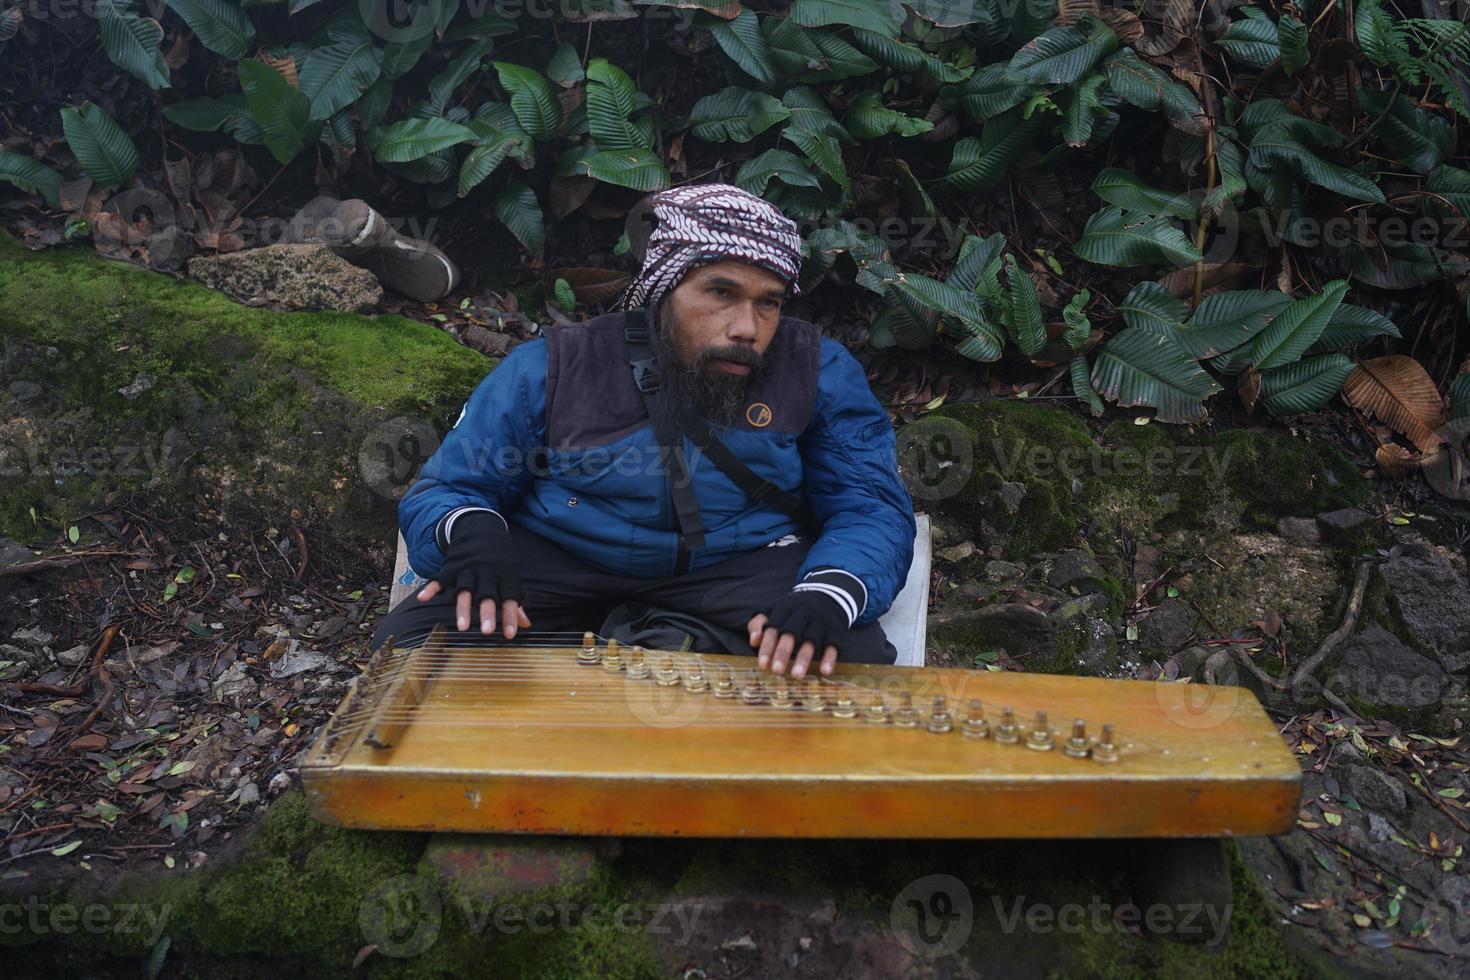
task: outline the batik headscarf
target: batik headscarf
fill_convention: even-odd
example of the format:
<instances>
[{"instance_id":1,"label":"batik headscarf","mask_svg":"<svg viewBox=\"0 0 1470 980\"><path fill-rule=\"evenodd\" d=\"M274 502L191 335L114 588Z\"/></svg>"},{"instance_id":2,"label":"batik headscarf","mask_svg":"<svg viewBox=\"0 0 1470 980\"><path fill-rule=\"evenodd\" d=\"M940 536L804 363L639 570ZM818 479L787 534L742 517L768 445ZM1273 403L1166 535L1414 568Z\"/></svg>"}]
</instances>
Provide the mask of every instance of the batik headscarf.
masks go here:
<instances>
[{"instance_id":1,"label":"batik headscarf","mask_svg":"<svg viewBox=\"0 0 1470 980\"><path fill-rule=\"evenodd\" d=\"M648 202L656 222L648 240L643 265L619 301L624 310L655 306L694 267L724 260L744 261L774 273L786 283L789 295L797 294L802 245L796 224L776 207L757 196L726 183L683 186L654 194Z\"/></svg>"}]
</instances>

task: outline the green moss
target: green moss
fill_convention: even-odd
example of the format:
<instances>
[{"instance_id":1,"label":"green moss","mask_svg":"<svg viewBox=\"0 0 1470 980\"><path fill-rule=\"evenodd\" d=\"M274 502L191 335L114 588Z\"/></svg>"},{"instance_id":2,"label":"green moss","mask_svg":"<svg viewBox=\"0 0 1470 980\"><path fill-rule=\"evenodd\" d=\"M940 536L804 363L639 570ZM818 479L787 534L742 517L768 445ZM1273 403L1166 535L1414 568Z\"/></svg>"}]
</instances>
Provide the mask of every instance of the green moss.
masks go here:
<instances>
[{"instance_id":1,"label":"green moss","mask_svg":"<svg viewBox=\"0 0 1470 980\"><path fill-rule=\"evenodd\" d=\"M39 383L44 395L18 406L0 430L0 453L13 477L0 492L0 526L13 535L43 539L76 514L106 504L109 494L141 492L197 510L196 493L278 512L371 519L378 534L391 523L391 501L366 484L358 462L359 450L374 451L376 434L391 415L416 417L443 429L490 365L436 328L395 316L369 317L332 312L286 313L245 307L199 285L72 248L29 253L0 231L0 320L0 363L7 378ZM119 393L141 375L154 379L142 392Z\"/></svg>"}]
</instances>

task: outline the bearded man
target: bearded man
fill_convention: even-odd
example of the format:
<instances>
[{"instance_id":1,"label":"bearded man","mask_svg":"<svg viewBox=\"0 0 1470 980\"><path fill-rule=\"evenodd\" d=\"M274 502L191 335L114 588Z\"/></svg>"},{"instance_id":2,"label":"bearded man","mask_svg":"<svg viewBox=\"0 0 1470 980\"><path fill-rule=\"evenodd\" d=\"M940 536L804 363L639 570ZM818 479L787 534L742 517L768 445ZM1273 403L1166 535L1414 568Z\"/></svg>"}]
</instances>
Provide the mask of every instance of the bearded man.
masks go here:
<instances>
[{"instance_id":1,"label":"bearded man","mask_svg":"<svg viewBox=\"0 0 1470 980\"><path fill-rule=\"evenodd\" d=\"M686 632L696 651L755 654L759 667L801 678L816 662L825 676L838 660L892 664L897 653L877 621L901 589L912 558L915 522L911 500L898 475L893 429L853 355L810 323L781 315L784 302L799 291L800 239L795 224L772 205L733 186L718 184L675 188L649 198L653 223L643 263L615 313L547 330L544 337L518 345L472 393L459 420L398 505L411 568L430 581L392 610L375 631L373 647L391 636L410 643L436 625L513 638L519 630L612 632L614 619L626 628L628 609L708 626Z\"/></svg>"}]
</instances>

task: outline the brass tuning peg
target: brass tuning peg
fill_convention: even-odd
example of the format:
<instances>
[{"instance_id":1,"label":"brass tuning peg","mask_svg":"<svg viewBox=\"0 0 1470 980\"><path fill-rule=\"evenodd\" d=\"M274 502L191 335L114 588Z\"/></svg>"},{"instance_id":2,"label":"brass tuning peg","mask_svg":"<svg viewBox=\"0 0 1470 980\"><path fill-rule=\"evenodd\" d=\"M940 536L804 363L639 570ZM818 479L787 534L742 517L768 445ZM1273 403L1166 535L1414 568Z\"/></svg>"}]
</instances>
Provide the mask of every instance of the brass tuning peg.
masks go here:
<instances>
[{"instance_id":1,"label":"brass tuning peg","mask_svg":"<svg viewBox=\"0 0 1470 980\"><path fill-rule=\"evenodd\" d=\"M864 719L870 723L879 724L887 723L890 719L891 712L884 700L882 694L874 693L870 702L864 713Z\"/></svg>"},{"instance_id":2,"label":"brass tuning peg","mask_svg":"<svg viewBox=\"0 0 1470 980\"><path fill-rule=\"evenodd\" d=\"M908 690L900 693L900 706L893 714L893 722L897 727L906 728L918 727L919 721L919 716L912 703L912 695Z\"/></svg>"},{"instance_id":3,"label":"brass tuning peg","mask_svg":"<svg viewBox=\"0 0 1470 980\"><path fill-rule=\"evenodd\" d=\"M685 689L692 693L701 693L709 690L710 686L704 671L703 662L700 658L696 657L691 660L689 667L683 677Z\"/></svg>"},{"instance_id":4,"label":"brass tuning peg","mask_svg":"<svg viewBox=\"0 0 1470 980\"><path fill-rule=\"evenodd\" d=\"M1110 724L1104 724L1099 742L1092 746L1091 755L1095 761L1106 764L1116 763L1119 759L1119 750L1115 740L1114 727Z\"/></svg>"},{"instance_id":5,"label":"brass tuning peg","mask_svg":"<svg viewBox=\"0 0 1470 980\"><path fill-rule=\"evenodd\" d=\"M1046 711L1037 711L1034 725L1026 737L1026 744L1028 748L1043 751L1048 751L1054 748L1053 734L1048 722Z\"/></svg>"},{"instance_id":6,"label":"brass tuning peg","mask_svg":"<svg viewBox=\"0 0 1470 980\"><path fill-rule=\"evenodd\" d=\"M731 699L738 696L738 690L734 679L733 670L728 666L721 669L720 675L714 686L714 694L716 698L725 699Z\"/></svg>"},{"instance_id":7,"label":"brass tuning peg","mask_svg":"<svg viewBox=\"0 0 1470 980\"><path fill-rule=\"evenodd\" d=\"M926 724L929 731L938 734L950 732L953 728L953 719L948 710L945 696L934 696L931 714Z\"/></svg>"},{"instance_id":8,"label":"brass tuning peg","mask_svg":"<svg viewBox=\"0 0 1470 980\"><path fill-rule=\"evenodd\" d=\"M601 659L601 664L604 670L611 672L618 672L623 670L624 666L621 654L621 650L616 640L610 640Z\"/></svg>"},{"instance_id":9,"label":"brass tuning peg","mask_svg":"<svg viewBox=\"0 0 1470 980\"><path fill-rule=\"evenodd\" d=\"M1013 708L1005 707L1002 711L1002 718L999 724L995 727L993 735L997 742L1003 744L1017 744L1020 740L1020 731L1016 723Z\"/></svg>"},{"instance_id":10,"label":"brass tuning peg","mask_svg":"<svg viewBox=\"0 0 1470 980\"><path fill-rule=\"evenodd\" d=\"M1062 746L1063 753L1073 758L1085 758L1090 754L1091 745L1086 733L1085 721L1077 718L1073 723L1071 735Z\"/></svg>"},{"instance_id":11,"label":"brass tuning peg","mask_svg":"<svg viewBox=\"0 0 1470 980\"><path fill-rule=\"evenodd\" d=\"M594 634L590 632L584 632L582 646L578 653L577 658L578 663L582 665L598 665L601 661L601 654L598 648Z\"/></svg>"},{"instance_id":12,"label":"brass tuning peg","mask_svg":"<svg viewBox=\"0 0 1470 980\"><path fill-rule=\"evenodd\" d=\"M848 719L857 717L857 708L850 694L844 690L838 695L831 712L834 717Z\"/></svg>"},{"instance_id":13,"label":"brass tuning peg","mask_svg":"<svg viewBox=\"0 0 1470 980\"><path fill-rule=\"evenodd\" d=\"M972 699L969 703L968 713L963 725L963 732L966 736L976 738L984 738L989 737L991 730L988 720L984 717L982 702L978 699Z\"/></svg>"},{"instance_id":14,"label":"brass tuning peg","mask_svg":"<svg viewBox=\"0 0 1470 980\"><path fill-rule=\"evenodd\" d=\"M641 645L635 645L632 649L631 660L627 667L627 676L633 679L646 679L651 675L651 671L646 661L644 650Z\"/></svg>"}]
</instances>

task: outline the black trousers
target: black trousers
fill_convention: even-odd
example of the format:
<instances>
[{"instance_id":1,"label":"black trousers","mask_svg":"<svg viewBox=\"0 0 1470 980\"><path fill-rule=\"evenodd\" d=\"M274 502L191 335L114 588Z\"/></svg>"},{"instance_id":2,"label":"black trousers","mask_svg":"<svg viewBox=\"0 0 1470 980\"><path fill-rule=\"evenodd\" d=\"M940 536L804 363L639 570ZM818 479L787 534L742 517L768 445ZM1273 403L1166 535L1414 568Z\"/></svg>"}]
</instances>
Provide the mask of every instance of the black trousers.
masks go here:
<instances>
[{"instance_id":1,"label":"black trousers","mask_svg":"<svg viewBox=\"0 0 1470 980\"><path fill-rule=\"evenodd\" d=\"M759 548L715 564L667 578L638 578L610 572L574 556L547 539L513 523L509 530L520 561L524 596L521 604L532 623L529 631L599 631L611 610L625 602L636 602L693 615L745 637L750 617L769 610L776 600L791 589L812 542L809 535L793 536L787 544ZM447 591L421 603L413 593L392 609L378 625L369 645L375 649L389 637L420 638L438 624L455 631L455 597ZM840 650L840 662L892 664L897 654L878 622L853 628ZM478 615L472 615L470 634L478 636ZM756 651L748 646L728 653L754 655ZM503 637L503 628L497 618L495 637Z\"/></svg>"}]
</instances>

